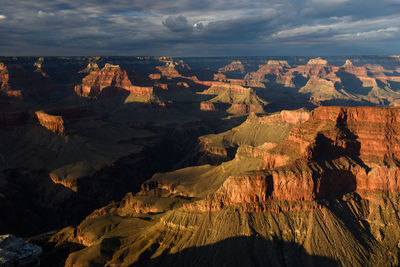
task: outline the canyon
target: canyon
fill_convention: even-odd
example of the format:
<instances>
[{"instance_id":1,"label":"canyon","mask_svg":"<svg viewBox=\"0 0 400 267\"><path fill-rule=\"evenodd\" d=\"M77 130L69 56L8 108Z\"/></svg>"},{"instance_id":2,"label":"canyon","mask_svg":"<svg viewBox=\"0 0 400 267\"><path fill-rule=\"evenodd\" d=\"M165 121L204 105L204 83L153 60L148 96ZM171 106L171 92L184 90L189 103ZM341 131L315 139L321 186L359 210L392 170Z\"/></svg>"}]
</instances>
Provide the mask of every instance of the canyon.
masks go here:
<instances>
[{"instance_id":1,"label":"canyon","mask_svg":"<svg viewBox=\"0 0 400 267\"><path fill-rule=\"evenodd\" d=\"M32 259L46 266L264 266L398 266L400 262L400 126L399 58L387 56L317 57L244 57L196 58L99 56L95 57L0 57L0 234L23 245L21 237L33 246Z\"/></svg>"}]
</instances>

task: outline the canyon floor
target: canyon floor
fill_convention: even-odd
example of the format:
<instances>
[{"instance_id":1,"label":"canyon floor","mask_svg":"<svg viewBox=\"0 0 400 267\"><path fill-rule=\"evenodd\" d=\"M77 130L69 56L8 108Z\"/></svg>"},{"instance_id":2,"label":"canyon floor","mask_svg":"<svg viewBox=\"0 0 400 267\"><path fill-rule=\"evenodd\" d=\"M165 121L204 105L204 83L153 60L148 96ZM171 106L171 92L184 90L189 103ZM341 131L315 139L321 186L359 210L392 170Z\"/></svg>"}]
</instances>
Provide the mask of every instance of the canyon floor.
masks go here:
<instances>
[{"instance_id":1,"label":"canyon floor","mask_svg":"<svg viewBox=\"0 0 400 267\"><path fill-rule=\"evenodd\" d=\"M318 58L296 57L180 58L158 57L0 57L0 235L12 234L41 247L40 266L356 266L398 266L400 262L400 69L400 58L396 56L355 56Z\"/></svg>"}]
</instances>

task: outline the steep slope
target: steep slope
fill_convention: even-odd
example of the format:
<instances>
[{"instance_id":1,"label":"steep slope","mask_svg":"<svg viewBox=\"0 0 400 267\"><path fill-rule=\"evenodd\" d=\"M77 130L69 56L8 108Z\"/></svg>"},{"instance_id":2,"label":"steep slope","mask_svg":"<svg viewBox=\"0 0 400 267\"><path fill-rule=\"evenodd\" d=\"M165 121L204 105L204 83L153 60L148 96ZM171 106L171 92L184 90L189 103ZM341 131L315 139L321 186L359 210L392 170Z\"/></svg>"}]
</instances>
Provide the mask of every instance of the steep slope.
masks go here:
<instances>
[{"instance_id":1,"label":"steep slope","mask_svg":"<svg viewBox=\"0 0 400 267\"><path fill-rule=\"evenodd\" d=\"M283 130L282 137L275 139L275 145L259 146L264 139L267 143L268 135L258 139L257 134L246 143L240 146L234 159L216 166L206 165L157 174L142 186L142 191L137 196L129 195L121 202L112 204L95 212L74 229L68 228L52 237L52 242L59 250L69 242L81 244L86 247L70 254L65 266L91 266L97 264L117 265L144 264L150 266L161 265L172 265L217 266L223 263L229 263L233 266L270 264L290 266L306 265L349 266L398 266L399 260L400 220L398 216L400 186L398 182L400 147L400 130L397 125L400 118L400 109L355 107L320 107L308 114L303 111L288 112L257 118L253 116L234 132L238 132L249 124L266 123L265 131L278 131L278 128L268 130L273 122L292 124L290 132ZM283 159L277 164L262 164L279 157ZM228 138L225 132L225 138L238 143L238 137Z\"/></svg>"},{"instance_id":2,"label":"steep slope","mask_svg":"<svg viewBox=\"0 0 400 267\"><path fill-rule=\"evenodd\" d=\"M263 108L268 103L258 96L253 89L233 84L229 82L216 82L216 83L204 91L198 94L209 95L217 95L209 101L212 103L216 103L231 104L230 108L227 109L227 112L234 114L242 114L252 112L261 113L265 112Z\"/></svg>"},{"instance_id":3,"label":"steep slope","mask_svg":"<svg viewBox=\"0 0 400 267\"><path fill-rule=\"evenodd\" d=\"M82 97L97 97L103 94L108 94L103 92L104 89L115 89L111 93L120 91L122 94L126 92L133 95L142 97L146 97L150 99L153 95L153 87L142 87L133 85L129 79L127 73L123 70L117 65L112 65L107 63L101 70L93 69L86 77L82 79L82 85L75 85L75 90L76 94Z\"/></svg>"},{"instance_id":4,"label":"steep slope","mask_svg":"<svg viewBox=\"0 0 400 267\"><path fill-rule=\"evenodd\" d=\"M8 88L9 90L9 74L7 68L4 64L0 62L0 90L3 91L7 91Z\"/></svg>"}]
</instances>

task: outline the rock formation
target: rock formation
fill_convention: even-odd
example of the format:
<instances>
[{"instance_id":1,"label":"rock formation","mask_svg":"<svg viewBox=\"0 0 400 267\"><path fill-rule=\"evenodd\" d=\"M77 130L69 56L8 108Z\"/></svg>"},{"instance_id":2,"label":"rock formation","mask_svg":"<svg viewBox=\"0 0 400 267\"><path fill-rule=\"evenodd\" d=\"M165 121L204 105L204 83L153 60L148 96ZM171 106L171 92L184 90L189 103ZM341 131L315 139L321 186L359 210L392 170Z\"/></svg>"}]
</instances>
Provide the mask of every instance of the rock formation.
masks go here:
<instances>
[{"instance_id":1,"label":"rock formation","mask_svg":"<svg viewBox=\"0 0 400 267\"><path fill-rule=\"evenodd\" d=\"M64 122L63 118L61 116L53 115L48 114L43 111L37 111L36 110L35 115L40 125L58 135L65 135L65 131Z\"/></svg>"},{"instance_id":2,"label":"rock formation","mask_svg":"<svg viewBox=\"0 0 400 267\"><path fill-rule=\"evenodd\" d=\"M97 63L91 63L89 62L86 68L78 72L79 73L88 74L92 72L96 72L100 71L100 70Z\"/></svg>"},{"instance_id":3,"label":"rock formation","mask_svg":"<svg viewBox=\"0 0 400 267\"><path fill-rule=\"evenodd\" d=\"M47 75L42 69L42 65L44 61L44 58L43 57L39 57L37 61L34 64L35 69L34 72L40 73L43 77L47 77Z\"/></svg>"},{"instance_id":4,"label":"rock formation","mask_svg":"<svg viewBox=\"0 0 400 267\"><path fill-rule=\"evenodd\" d=\"M26 242L21 238L18 238L11 234L5 235L0 235L0 265L9 267L18 266L39 266L40 264L39 257L42 252L42 248L32 243Z\"/></svg>"},{"instance_id":5,"label":"rock formation","mask_svg":"<svg viewBox=\"0 0 400 267\"><path fill-rule=\"evenodd\" d=\"M289 77L283 75L289 70L290 66L287 61L281 60L269 60L266 65L260 65L259 68L256 72L250 73L246 75L245 80L249 82L251 81L262 82L274 82L286 85L291 87L292 83Z\"/></svg>"},{"instance_id":6,"label":"rock formation","mask_svg":"<svg viewBox=\"0 0 400 267\"><path fill-rule=\"evenodd\" d=\"M224 67L219 69L218 71L221 72L236 72L245 73L245 68L242 62L240 61L232 61L232 62Z\"/></svg>"},{"instance_id":7,"label":"rock formation","mask_svg":"<svg viewBox=\"0 0 400 267\"><path fill-rule=\"evenodd\" d=\"M181 78L185 76L181 75L186 72L190 71L190 67L182 61L175 62L175 61L171 59L172 60L165 60L165 65L163 66L158 66L156 67L159 72L160 70L160 74L156 73L157 74L151 74L148 76L152 79L159 79L162 77L164 77L168 79Z\"/></svg>"},{"instance_id":8,"label":"rock formation","mask_svg":"<svg viewBox=\"0 0 400 267\"><path fill-rule=\"evenodd\" d=\"M242 114L251 112L262 113L264 112L263 106L267 105L267 102L260 98L253 89L229 83L219 82L214 82L212 86L206 90L200 93L207 95L217 95L209 101L213 103L220 103L231 104L231 107L226 111L233 114Z\"/></svg>"},{"instance_id":9,"label":"rock formation","mask_svg":"<svg viewBox=\"0 0 400 267\"><path fill-rule=\"evenodd\" d=\"M86 97L97 97L100 95L104 88L114 88L121 89L125 90L134 95L141 96L153 96L153 87L142 87L133 85L129 79L127 73L123 70L117 65L112 65L107 63L102 69L98 71L94 70L88 75L82 79L82 84L75 86L75 91L79 96Z\"/></svg>"},{"instance_id":10,"label":"rock formation","mask_svg":"<svg viewBox=\"0 0 400 267\"><path fill-rule=\"evenodd\" d=\"M9 88L9 74L7 68L4 64L5 63L0 62L0 90L3 91L7 91Z\"/></svg>"},{"instance_id":11,"label":"rock formation","mask_svg":"<svg viewBox=\"0 0 400 267\"><path fill-rule=\"evenodd\" d=\"M214 103L213 103L209 101L202 101L200 104L200 110L205 111L215 111L217 110Z\"/></svg>"}]
</instances>

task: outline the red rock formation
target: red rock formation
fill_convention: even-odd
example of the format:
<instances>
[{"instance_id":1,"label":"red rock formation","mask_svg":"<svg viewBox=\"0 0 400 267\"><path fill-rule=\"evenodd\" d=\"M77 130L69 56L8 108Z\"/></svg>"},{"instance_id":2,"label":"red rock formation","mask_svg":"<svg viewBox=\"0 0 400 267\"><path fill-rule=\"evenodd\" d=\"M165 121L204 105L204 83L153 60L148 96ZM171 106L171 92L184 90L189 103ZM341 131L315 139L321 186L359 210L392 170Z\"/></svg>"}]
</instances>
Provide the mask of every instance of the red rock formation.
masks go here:
<instances>
[{"instance_id":1,"label":"red rock formation","mask_svg":"<svg viewBox=\"0 0 400 267\"><path fill-rule=\"evenodd\" d=\"M168 90L168 84L162 83L158 83L158 82L154 84L155 87L160 89L163 90Z\"/></svg>"},{"instance_id":2,"label":"red rock formation","mask_svg":"<svg viewBox=\"0 0 400 267\"><path fill-rule=\"evenodd\" d=\"M243 73L245 72L245 68L242 62L240 61L234 61L224 67L219 69L218 71L221 72L239 72Z\"/></svg>"},{"instance_id":3,"label":"red rock formation","mask_svg":"<svg viewBox=\"0 0 400 267\"><path fill-rule=\"evenodd\" d=\"M120 203L111 202L110 204L102 208L96 210L90 214L87 218L94 218L106 215L129 216L139 214L154 213L161 211L156 207L150 203L146 203L146 202L139 199L140 198L135 198L130 191L121 201Z\"/></svg>"},{"instance_id":4,"label":"red rock formation","mask_svg":"<svg viewBox=\"0 0 400 267\"><path fill-rule=\"evenodd\" d=\"M164 66L157 66L156 68L161 72L161 76L165 77L169 79L177 78L181 78L183 77L178 71L178 69L185 70L190 70L190 67L182 62L183 61L175 62L173 60L169 60L167 61L166 61ZM154 75L150 74L153 75L149 78L155 79L159 77L159 76L155 74Z\"/></svg>"},{"instance_id":5,"label":"red rock formation","mask_svg":"<svg viewBox=\"0 0 400 267\"><path fill-rule=\"evenodd\" d=\"M354 75L361 81L364 87L370 87L377 86L377 84L375 78L369 76L367 68L364 66L354 66L350 60L346 60L345 64L339 69L339 71L343 71Z\"/></svg>"},{"instance_id":6,"label":"red rock formation","mask_svg":"<svg viewBox=\"0 0 400 267\"><path fill-rule=\"evenodd\" d=\"M53 173L49 173L49 176L52 181L56 184L60 184L70 189L75 192L79 191L78 190L78 179L65 179L62 177Z\"/></svg>"},{"instance_id":7,"label":"red rock formation","mask_svg":"<svg viewBox=\"0 0 400 267\"><path fill-rule=\"evenodd\" d=\"M265 112L263 106L258 104L250 104L236 103L232 103L231 107L227 110L229 113L236 114L244 114L252 112L257 113L263 113Z\"/></svg>"},{"instance_id":8,"label":"red rock formation","mask_svg":"<svg viewBox=\"0 0 400 267\"><path fill-rule=\"evenodd\" d=\"M226 74L225 76L223 73L217 73L215 74L214 75L213 80L218 81L222 81L222 82L227 80Z\"/></svg>"},{"instance_id":9,"label":"red rock formation","mask_svg":"<svg viewBox=\"0 0 400 267\"><path fill-rule=\"evenodd\" d=\"M79 73L81 73L88 74L92 72L96 72L100 71L99 67L98 67L97 63L88 63L87 67L84 69L78 72Z\"/></svg>"},{"instance_id":10,"label":"red rock formation","mask_svg":"<svg viewBox=\"0 0 400 267\"><path fill-rule=\"evenodd\" d=\"M153 80L157 80L161 79L162 75L158 73L153 73L155 74L151 74L150 73L149 78Z\"/></svg>"},{"instance_id":11,"label":"red rock formation","mask_svg":"<svg viewBox=\"0 0 400 267\"><path fill-rule=\"evenodd\" d=\"M20 90L9 90L5 93L7 97L14 98L22 98L22 91Z\"/></svg>"},{"instance_id":12,"label":"red rock formation","mask_svg":"<svg viewBox=\"0 0 400 267\"><path fill-rule=\"evenodd\" d=\"M209 101L202 101L200 104L200 110L205 111L217 111L216 107L215 107L214 103L213 103Z\"/></svg>"},{"instance_id":13,"label":"red rock formation","mask_svg":"<svg viewBox=\"0 0 400 267\"><path fill-rule=\"evenodd\" d=\"M103 89L108 87L115 88L121 88L128 91L132 94L140 96L151 96L153 93L153 87L142 87L133 85L129 79L127 73L123 70L117 65L112 65L107 63L100 71L93 71L87 76L82 80L82 84L75 86L75 91L79 96L86 97L94 97L99 96Z\"/></svg>"},{"instance_id":14,"label":"red rock formation","mask_svg":"<svg viewBox=\"0 0 400 267\"><path fill-rule=\"evenodd\" d=\"M336 72L340 69L336 66L332 66L328 65L327 61L320 58L314 58L316 59L312 59L306 64L308 65L300 65L296 67L289 70L284 76L293 77L295 72L301 75L306 78L320 78L329 80L335 82L340 81L340 79L336 76Z\"/></svg>"},{"instance_id":15,"label":"red rock formation","mask_svg":"<svg viewBox=\"0 0 400 267\"><path fill-rule=\"evenodd\" d=\"M62 117L61 116L51 115L46 113L42 111L36 111L35 114L40 125L58 135L65 135L64 121Z\"/></svg>"},{"instance_id":16,"label":"red rock formation","mask_svg":"<svg viewBox=\"0 0 400 267\"><path fill-rule=\"evenodd\" d=\"M1 62L0 63L0 90L5 91L7 91L9 88L9 74L7 69L5 65Z\"/></svg>"},{"instance_id":17,"label":"red rock formation","mask_svg":"<svg viewBox=\"0 0 400 267\"><path fill-rule=\"evenodd\" d=\"M247 204L257 204L261 210L265 203L272 200L309 201L334 195L355 191L363 197L368 199L373 192L400 193L400 168L398 164L400 157L400 109L364 107L320 107L311 112L309 119L293 128L287 140L275 146L253 147L242 147L238 149L237 156L264 157L269 160L269 170L252 174L229 177L216 192L196 203L184 206L191 209L216 210L228 205Z\"/></svg>"},{"instance_id":18,"label":"red rock formation","mask_svg":"<svg viewBox=\"0 0 400 267\"><path fill-rule=\"evenodd\" d=\"M244 78L248 81L263 82L271 81L270 80L272 77L276 83L284 84L286 86L292 86L291 77L283 75L289 70L290 66L286 61L269 60L266 65L260 65L258 70L257 71L257 72L250 73Z\"/></svg>"},{"instance_id":19,"label":"red rock formation","mask_svg":"<svg viewBox=\"0 0 400 267\"><path fill-rule=\"evenodd\" d=\"M260 123L283 122L296 125L296 124L300 124L305 122L309 119L310 113L310 112L304 109L300 109L296 110L283 110L279 113L267 116L260 117L256 117L256 118L259 122ZM254 114L249 115L254 117Z\"/></svg>"}]
</instances>

